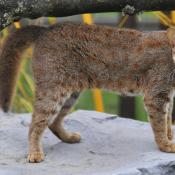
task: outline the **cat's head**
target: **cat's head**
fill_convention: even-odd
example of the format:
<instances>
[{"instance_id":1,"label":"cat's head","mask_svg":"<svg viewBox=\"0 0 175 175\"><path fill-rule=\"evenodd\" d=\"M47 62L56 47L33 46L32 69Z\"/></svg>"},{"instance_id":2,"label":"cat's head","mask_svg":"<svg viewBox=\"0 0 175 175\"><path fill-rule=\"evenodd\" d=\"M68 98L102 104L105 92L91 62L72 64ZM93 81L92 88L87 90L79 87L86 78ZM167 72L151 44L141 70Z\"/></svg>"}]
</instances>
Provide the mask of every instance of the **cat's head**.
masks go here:
<instances>
[{"instance_id":1,"label":"cat's head","mask_svg":"<svg viewBox=\"0 0 175 175\"><path fill-rule=\"evenodd\" d=\"M167 35L169 42L172 47L172 54L174 62L175 62L175 27L171 27L167 29Z\"/></svg>"}]
</instances>

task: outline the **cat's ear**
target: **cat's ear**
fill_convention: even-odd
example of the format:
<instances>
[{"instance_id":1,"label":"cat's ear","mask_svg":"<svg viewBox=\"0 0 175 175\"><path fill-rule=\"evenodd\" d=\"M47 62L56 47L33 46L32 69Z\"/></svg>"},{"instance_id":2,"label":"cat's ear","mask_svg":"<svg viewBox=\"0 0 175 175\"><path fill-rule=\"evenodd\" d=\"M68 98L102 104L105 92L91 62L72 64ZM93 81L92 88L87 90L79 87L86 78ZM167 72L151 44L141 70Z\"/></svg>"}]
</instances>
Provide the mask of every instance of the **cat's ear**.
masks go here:
<instances>
[{"instance_id":1,"label":"cat's ear","mask_svg":"<svg viewBox=\"0 0 175 175\"><path fill-rule=\"evenodd\" d=\"M175 28L171 27L172 28L168 28L167 31L167 36L170 44L174 47L175 47Z\"/></svg>"}]
</instances>

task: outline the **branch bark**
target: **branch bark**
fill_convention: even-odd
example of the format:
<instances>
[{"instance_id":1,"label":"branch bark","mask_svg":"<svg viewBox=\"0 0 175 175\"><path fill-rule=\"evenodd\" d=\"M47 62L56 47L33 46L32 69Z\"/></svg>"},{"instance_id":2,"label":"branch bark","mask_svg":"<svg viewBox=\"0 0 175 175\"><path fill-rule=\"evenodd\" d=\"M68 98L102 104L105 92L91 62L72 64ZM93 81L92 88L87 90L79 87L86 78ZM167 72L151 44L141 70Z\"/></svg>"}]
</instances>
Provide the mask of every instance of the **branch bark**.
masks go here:
<instances>
[{"instance_id":1,"label":"branch bark","mask_svg":"<svg viewBox=\"0 0 175 175\"><path fill-rule=\"evenodd\" d=\"M175 0L0 0L0 30L1 30L14 21L20 20L22 18L27 18L34 19L43 16L50 16L57 17L68 16L85 13L89 13L110 12L122 12L126 14L131 15L135 14L141 11L151 11L162 10L166 11L171 10L175 10Z\"/></svg>"}]
</instances>

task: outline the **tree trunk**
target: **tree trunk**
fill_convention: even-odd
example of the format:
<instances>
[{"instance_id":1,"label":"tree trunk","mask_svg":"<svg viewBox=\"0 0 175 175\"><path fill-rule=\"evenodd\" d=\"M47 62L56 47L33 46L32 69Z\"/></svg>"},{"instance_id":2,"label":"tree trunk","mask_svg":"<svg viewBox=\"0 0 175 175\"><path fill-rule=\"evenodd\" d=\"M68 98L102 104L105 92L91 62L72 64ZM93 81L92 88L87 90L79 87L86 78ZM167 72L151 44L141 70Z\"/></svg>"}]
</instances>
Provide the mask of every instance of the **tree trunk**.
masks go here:
<instances>
[{"instance_id":1,"label":"tree trunk","mask_svg":"<svg viewBox=\"0 0 175 175\"><path fill-rule=\"evenodd\" d=\"M22 18L28 18L32 19L37 18L43 16L52 16L57 17L68 16L85 13L89 13L110 12L122 12L125 14L132 15L137 13L141 11L145 11L166 10L171 10L175 9L175 0L0 0L0 30L1 30L14 21L18 20Z\"/></svg>"}]
</instances>

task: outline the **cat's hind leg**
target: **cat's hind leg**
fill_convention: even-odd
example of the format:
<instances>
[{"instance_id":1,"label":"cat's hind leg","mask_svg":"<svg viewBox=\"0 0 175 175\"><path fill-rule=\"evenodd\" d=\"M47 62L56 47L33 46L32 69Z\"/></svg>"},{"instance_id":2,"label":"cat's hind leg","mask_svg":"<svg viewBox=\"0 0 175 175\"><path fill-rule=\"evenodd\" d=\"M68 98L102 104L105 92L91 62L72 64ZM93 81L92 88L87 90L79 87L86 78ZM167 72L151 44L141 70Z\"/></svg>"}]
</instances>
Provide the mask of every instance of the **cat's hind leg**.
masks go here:
<instances>
[{"instance_id":1,"label":"cat's hind leg","mask_svg":"<svg viewBox=\"0 0 175 175\"><path fill-rule=\"evenodd\" d=\"M44 155L41 142L42 135L47 126L48 122L48 116L46 116L46 114L40 112L35 109L32 116L32 122L30 126L29 135L29 149L28 160L30 163L41 162L43 159L44 161Z\"/></svg>"},{"instance_id":2,"label":"cat's hind leg","mask_svg":"<svg viewBox=\"0 0 175 175\"><path fill-rule=\"evenodd\" d=\"M73 92L70 97L66 100L61 109L59 113L56 117L54 121L49 125L50 130L60 139L64 142L69 143L76 143L80 141L80 134L78 133L73 133L68 131L64 129L63 124L64 117L69 113L72 107L76 102L78 98L80 93L78 92Z\"/></svg>"},{"instance_id":3,"label":"cat's hind leg","mask_svg":"<svg viewBox=\"0 0 175 175\"><path fill-rule=\"evenodd\" d=\"M164 92L159 92L155 94L154 93L146 94L145 97L144 102L149 114L151 126L154 133L155 140L160 150L166 152L175 152L175 144L170 141L168 137L168 131L170 128L170 117L168 120L168 108L170 104L169 92L163 91Z\"/></svg>"},{"instance_id":4,"label":"cat's hind leg","mask_svg":"<svg viewBox=\"0 0 175 175\"><path fill-rule=\"evenodd\" d=\"M49 126L50 123L60 111L62 104L64 104L67 97L71 95L62 89L59 90L61 91L47 90L44 92L40 90L40 92L36 93L36 99L34 108L34 112L32 116L32 121L30 126L29 135L29 148L28 161L32 163L39 162L40 162L44 159L44 155L42 147L41 139L45 129Z\"/></svg>"}]
</instances>

